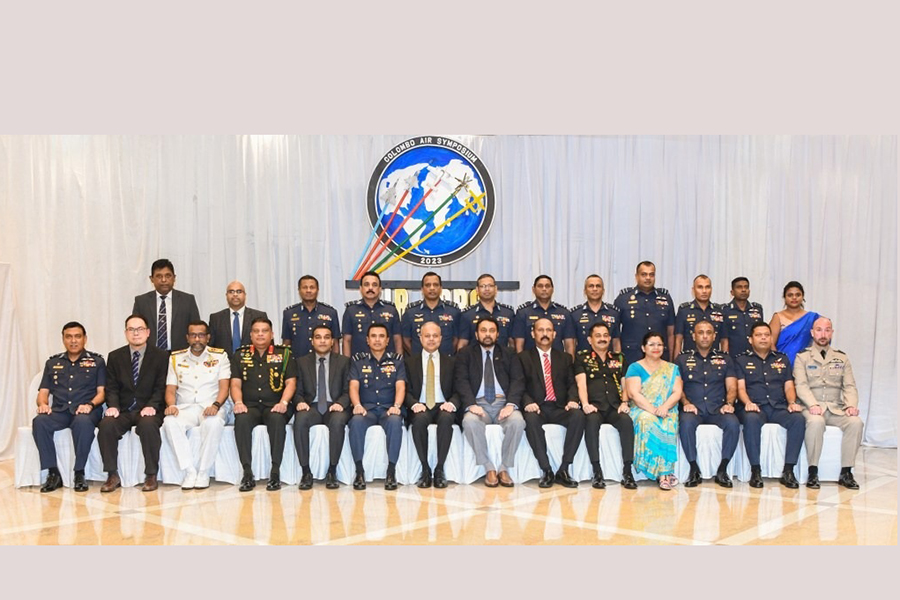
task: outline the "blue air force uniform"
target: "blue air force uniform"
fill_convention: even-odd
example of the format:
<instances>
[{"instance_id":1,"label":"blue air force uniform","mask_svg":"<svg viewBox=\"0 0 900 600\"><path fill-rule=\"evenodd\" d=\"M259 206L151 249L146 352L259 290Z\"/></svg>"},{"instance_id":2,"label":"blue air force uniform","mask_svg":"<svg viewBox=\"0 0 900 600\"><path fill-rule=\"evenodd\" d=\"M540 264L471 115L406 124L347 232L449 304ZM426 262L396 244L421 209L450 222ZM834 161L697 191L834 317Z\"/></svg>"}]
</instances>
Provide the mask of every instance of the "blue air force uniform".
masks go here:
<instances>
[{"instance_id":1,"label":"blue air force uniform","mask_svg":"<svg viewBox=\"0 0 900 600\"><path fill-rule=\"evenodd\" d=\"M360 403L367 411L366 415L353 415L349 422L349 440L354 461L362 461L364 453L366 432L372 425L381 425L385 430L389 462L394 464L398 461L403 437L402 410L400 415L387 415L387 411L394 404L397 381L407 381L403 358L392 352L385 352L379 361L371 352L363 352L352 356L349 374L350 381L358 381Z\"/></svg>"},{"instance_id":2,"label":"blue air force uniform","mask_svg":"<svg viewBox=\"0 0 900 600\"><path fill-rule=\"evenodd\" d=\"M679 432L683 450L688 461L697 461L696 428L701 424L714 424L723 430L722 459L730 461L736 449L740 433L740 424L735 414L721 414L720 409L727 403L726 378L737 378L733 360L730 356L712 348L705 358L698 350L688 350L677 357L675 362L681 373L684 395L697 409L697 415L682 411L680 415Z\"/></svg>"},{"instance_id":3,"label":"blue air force uniform","mask_svg":"<svg viewBox=\"0 0 900 600\"><path fill-rule=\"evenodd\" d=\"M769 422L777 423L787 430L787 439L785 453L785 462L796 465L805 433L805 420L801 412L790 413L787 409L787 401L784 389L786 381L793 381L792 368L789 358L781 352L771 351L763 359L751 349L735 358L737 377L744 380L747 393L753 403L759 406L760 412L748 412L743 409L743 404L739 402L737 415L744 427L744 440L751 466L760 466L760 441L762 425Z\"/></svg>"},{"instance_id":4,"label":"blue air force uniform","mask_svg":"<svg viewBox=\"0 0 900 600\"><path fill-rule=\"evenodd\" d=\"M440 326L442 334L442 342L439 350L441 354L451 355L455 353L453 338L457 337L461 314L460 310L455 303L440 299L434 309L428 307L422 299L410 304L404 313L401 326L402 336L411 340L411 351L413 355L421 353L422 349L419 333L422 325L426 322L434 322Z\"/></svg>"},{"instance_id":5,"label":"blue air force uniform","mask_svg":"<svg viewBox=\"0 0 900 600\"><path fill-rule=\"evenodd\" d=\"M586 302L571 308L570 313L570 326L576 340L576 351L590 350L589 336L591 327L598 321L602 321L607 324L612 338L620 338L620 325L619 312L612 304L604 302L596 313L590 307Z\"/></svg>"},{"instance_id":6,"label":"blue air force uniform","mask_svg":"<svg viewBox=\"0 0 900 600\"><path fill-rule=\"evenodd\" d=\"M84 350L75 361L70 361L66 352L51 356L46 362L39 389L48 389L51 395L51 414L38 414L33 420L32 433L39 452L41 470L57 466L56 451L53 438L54 432L71 427L75 451L75 471L84 471L94 438L96 427L103 415L102 407L94 407L89 414L76 415L77 407L89 402L96 396L98 387L106 387L106 365L100 354Z\"/></svg>"},{"instance_id":7,"label":"blue air force uniform","mask_svg":"<svg viewBox=\"0 0 900 600\"><path fill-rule=\"evenodd\" d=\"M722 336L728 339L729 353L732 357L736 357L752 349L748 340L753 323L764 320L764 314L763 307L759 303L747 301L745 310L740 310L735 299L730 303L722 305L724 322Z\"/></svg>"},{"instance_id":8,"label":"blue air force uniform","mask_svg":"<svg viewBox=\"0 0 900 600\"><path fill-rule=\"evenodd\" d=\"M510 338L515 317L515 312L511 306L497 302L495 304L493 312L488 310L479 302L462 312L460 322L458 338L466 340L470 343L477 343L475 335L478 324L483 317L490 316L497 320L498 330L498 338L496 342L498 346L507 347Z\"/></svg>"},{"instance_id":9,"label":"blue air force uniform","mask_svg":"<svg viewBox=\"0 0 900 600\"><path fill-rule=\"evenodd\" d=\"M336 310L328 304L319 301L310 312L302 302L290 306L283 311L282 340L290 343L291 351L295 358L299 358L312 351L312 333L314 328L321 324L327 325L331 330L334 340L340 339L341 333L339 318Z\"/></svg>"},{"instance_id":10,"label":"blue air force uniform","mask_svg":"<svg viewBox=\"0 0 900 600\"><path fill-rule=\"evenodd\" d=\"M669 361L667 327L675 325L675 313L673 301L666 289L657 287L646 293L635 287L629 287L622 290L614 302L614 306L619 312L621 327L621 347L627 363L631 364L643 358L641 343L643 336L651 330L662 334L665 348L662 358Z\"/></svg>"},{"instance_id":11,"label":"blue air force uniform","mask_svg":"<svg viewBox=\"0 0 900 600\"><path fill-rule=\"evenodd\" d=\"M367 334L369 326L374 323L382 324L387 327L389 338L389 348L393 348L393 336L401 334L401 323L399 314L393 303L379 299L371 307L361 298L346 303L341 325L344 335L351 335L351 347L350 352L351 356L359 353L368 351Z\"/></svg>"},{"instance_id":12,"label":"blue air force uniform","mask_svg":"<svg viewBox=\"0 0 900 600\"><path fill-rule=\"evenodd\" d=\"M715 337L713 344L713 349L718 349L721 340L724 320L723 311L724 306L709 302L706 309L701 308L698 302L694 301L682 303L677 312L675 323L675 335L680 334L684 337L681 351L686 352L696 348L692 335L695 324L699 321L705 320L710 322L714 327Z\"/></svg>"},{"instance_id":13,"label":"blue air force uniform","mask_svg":"<svg viewBox=\"0 0 900 600\"><path fill-rule=\"evenodd\" d=\"M537 346L531 334L534 323L541 318L547 318L552 322L556 333L553 343L553 348L564 352L564 339L574 338L575 334L571 323L568 309L562 305L551 301L547 309L543 308L537 300L532 300L519 306L516 313L512 333L513 339L524 338L524 350L529 350Z\"/></svg>"}]
</instances>

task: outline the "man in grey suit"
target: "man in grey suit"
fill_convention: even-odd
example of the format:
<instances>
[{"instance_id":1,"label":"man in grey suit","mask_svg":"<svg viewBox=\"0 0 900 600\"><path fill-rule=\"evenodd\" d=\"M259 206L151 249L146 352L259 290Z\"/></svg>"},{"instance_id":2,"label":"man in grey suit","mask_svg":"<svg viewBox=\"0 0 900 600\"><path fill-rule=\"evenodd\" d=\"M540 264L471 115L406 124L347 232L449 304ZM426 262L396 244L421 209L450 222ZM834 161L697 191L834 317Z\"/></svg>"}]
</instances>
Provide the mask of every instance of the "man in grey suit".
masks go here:
<instances>
[{"instance_id":1,"label":"man in grey suit","mask_svg":"<svg viewBox=\"0 0 900 600\"><path fill-rule=\"evenodd\" d=\"M240 346L251 344L250 335L251 323L258 317L267 318L266 312L254 309L246 306L246 291L244 285L239 281L233 281L227 285L226 296L228 308L211 314L209 318L210 334L209 346L224 349L230 359L233 354Z\"/></svg>"},{"instance_id":2,"label":"man in grey suit","mask_svg":"<svg viewBox=\"0 0 900 600\"><path fill-rule=\"evenodd\" d=\"M330 462L325 478L326 489L337 489L336 469L344 445L345 427L350 417L349 380L350 359L333 351L333 339L331 327L324 323L313 328L312 337L313 351L297 359L299 374L295 397L294 440L302 471L299 490L308 490L312 488L313 478L310 467L309 432L312 425L325 424L329 431L329 442Z\"/></svg>"},{"instance_id":3,"label":"man in grey suit","mask_svg":"<svg viewBox=\"0 0 900 600\"><path fill-rule=\"evenodd\" d=\"M201 320L194 296L174 289L176 277L172 263L167 259L161 258L152 263L150 280L156 290L135 297L132 313L140 315L146 320L150 329L149 344L168 351L187 349L188 323Z\"/></svg>"}]
</instances>

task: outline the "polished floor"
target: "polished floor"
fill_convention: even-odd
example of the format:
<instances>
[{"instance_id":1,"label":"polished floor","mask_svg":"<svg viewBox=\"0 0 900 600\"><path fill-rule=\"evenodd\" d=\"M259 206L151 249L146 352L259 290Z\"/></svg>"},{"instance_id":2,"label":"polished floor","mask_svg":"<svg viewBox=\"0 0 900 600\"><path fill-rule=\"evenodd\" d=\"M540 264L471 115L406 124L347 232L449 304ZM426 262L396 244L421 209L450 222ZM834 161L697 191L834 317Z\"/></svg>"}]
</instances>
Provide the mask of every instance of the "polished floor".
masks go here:
<instances>
[{"instance_id":1,"label":"polished floor","mask_svg":"<svg viewBox=\"0 0 900 600\"><path fill-rule=\"evenodd\" d=\"M501 545L505 544L762 545L897 545L897 454L897 450L862 448L854 473L862 488L855 492L828 482L819 490L789 490L769 479L759 491L740 481L729 491L707 481L697 488L665 492L645 481L633 492L611 483L603 492L582 483L577 489L553 488L541 491L534 482L512 488L489 489L480 484L454 485L442 490L405 486L388 493L376 482L362 493L345 486L331 492L318 483L311 491L300 492L293 485L278 492L266 492L264 484L248 494L239 493L236 486L214 483L205 491L185 491L165 484L157 492L143 493L137 487L101 495L97 481L87 493L78 494L68 488L42 495L37 488L14 489L13 460L0 462L0 544L56 545L79 544L89 545L310 544L335 545L394 544Z\"/></svg>"}]
</instances>

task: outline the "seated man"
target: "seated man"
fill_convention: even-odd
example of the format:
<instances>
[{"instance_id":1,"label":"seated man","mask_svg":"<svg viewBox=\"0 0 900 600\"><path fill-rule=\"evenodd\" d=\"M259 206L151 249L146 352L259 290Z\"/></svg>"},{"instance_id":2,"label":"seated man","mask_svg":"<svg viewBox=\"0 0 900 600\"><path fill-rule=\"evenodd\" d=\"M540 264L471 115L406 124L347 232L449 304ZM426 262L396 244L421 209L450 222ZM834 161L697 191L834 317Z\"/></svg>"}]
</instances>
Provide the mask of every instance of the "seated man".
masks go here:
<instances>
[{"instance_id":1,"label":"seated man","mask_svg":"<svg viewBox=\"0 0 900 600\"><path fill-rule=\"evenodd\" d=\"M243 473L239 491L244 492L252 490L256 484L252 469L252 432L257 425L266 424L271 452L271 463L270 476L266 486L268 492L281 489L280 471L286 435L285 427L292 415L292 401L296 390L297 366L289 347L273 344L272 324L267 318L257 317L251 324L251 345L241 347L234 353L231 363L231 396L233 400L235 417L234 434Z\"/></svg>"},{"instance_id":2,"label":"seated man","mask_svg":"<svg viewBox=\"0 0 900 600\"><path fill-rule=\"evenodd\" d=\"M226 421L227 413L223 405L228 399L230 375L230 363L225 350L206 346L211 334L208 325L202 321L196 321L189 324L187 338L189 349L175 351L170 355L165 395L166 407L162 429L174 453L179 466L185 473L181 486L185 490L196 488L204 489L209 487L209 471L215 462ZM199 426L201 441L199 462L195 463L186 430Z\"/></svg>"},{"instance_id":3,"label":"seated man","mask_svg":"<svg viewBox=\"0 0 900 600\"><path fill-rule=\"evenodd\" d=\"M577 352L574 367L575 380L579 398L585 417L585 440L593 470L592 488L605 489L599 454L599 434L602 423L609 423L615 427L619 435L623 461L622 486L627 489L637 489L632 470L634 451L634 425L629 413L627 396L621 384L625 371L624 355L610 351L612 337L609 327L604 321L597 321L590 327L588 339L591 348Z\"/></svg>"},{"instance_id":4,"label":"seated man","mask_svg":"<svg viewBox=\"0 0 900 600\"><path fill-rule=\"evenodd\" d=\"M860 489L851 472L862 439L863 423L859 417L857 389L849 358L844 352L831 348L833 332L831 319L820 317L813 324L812 332L813 344L795 356L793 375L798 399L805 407L802 413L806 420L805 441L809 465L807 487L819 490L818 467L826 424L840 427L842 431L841 458L841 470L838 483L850 489Z\"/></svg>"},{"instance_id":5,"label":"seated man","mask_svg":"<svg viewBox=\"0 0 900 600\"><path fill-rule=\"evenodd\" d=\"M323 323L315 326L312 333L312 345L313 351L298 359L298 382L295 396L294 441L302 471L299 489L307 490L312 488L313 478L310 466L310 427L319 424L325 424L329 432L329 468L325 477L325 488L337 489L336 469L344 445L345 427L350 417L349 382L350 359L333 351L332 326Z\"/></svg>"},{"instance_id":6,"label":"seated man","mask_svg":"<svg viewBox=\"0 0 900 600\"><path fill-rule=\"evenodd\" d=\"M750 339L751 349L735 358L739 401L737 415L744 427L744 439L751 466L750 487L763 488L760 461L761 429L764 424L770 422L777 423L787 430L784 468L780 480L780 484L792 489L800 487L792 470L797 462L804 438L805 422L801 414L802 405L797 403L790 362L785 354L771 350L772 338L770 326L761 320L752 326Z\"/></svg>"},{"instance_id":7,"label":"seated man","mask_svg":"<svg viewBox=\"0 0 900 600\"><path fill-rule=\"evenodd\" d=\"M384 487L388 490L397 490L395 471L402 443L403 429L401 408L405 399L406 377L403 360L393 353L386 351L389 335L387 327L380 323L373 323L368 326L367 341L370 351L354 355L350 369L349 397L354 410L349 425L350 444L356 472L352 487L356 490L366 490L363 462L366 432L370 426L379 425L385 429L388 457L388 464Z\"/></svg>"},{"instance_id":8,"label":"seated man","mask_svg":"<svg viewBox=\"0 0 900 600\"><path fill-rule=\"evenodd\" d=\"M163 409L168 352L147 343L151 333L146 320L142 315L133 314L126 319L125 330L128 344L111 352L108 359L105 398L108 409L98 426L98 443L104 467L109 476L100 491L108 494L121 486L117 464L119 439L134 426L139 437L145 464L145 480L141 491L153 491L159 488L157 479L161 441L160 430L163 419Z\"/></svg>"},{"instance_id":9,"label":"seated man","mask_svg":"<svg viewBox=\"0 0 900 600\"><path fill-rule=\"evenodd\" d=\"M714 424L723 430L721 459L714 480L720 486L730 489L733 485L727 473L727 467L736 449L740 434L740 424L734 413L734 405L737 395L737 380L732 359L729 355L714 348L716 333L713 324L706 320L699 320L694 324L692 336L695 347L678 355L675 362L679 369L683 383L682 411L679 423L679 432L683 451L690 465L690 472L684 486L693 488L702 482L700 470L697 464L696 429L701 424Z\"/></svg>"},{"instance_id":10,"label":"seated man","mask_svg":"<svg viewBox=\"0 0 900 600\"><path fill-rule=\"evenodd\" d=\"M422 352L405 357L405 365L408 381L406 399L407 415L415 447L422 466L422 474L416 485L420 488L429 488L433 483L435 488L447 488L447 483L443 468L450 448L459 400L453 388L454 357L440 354L442 335L440 326L430 320L422 325L419 332ZM433 477L428 461L428 426L433 423L437 425L437 457Z\"/></svg>"},{"instance_id":11,"label":"seated man","mask_svg":"<svg viewBox=\"0 0 900 600\"><path fill-rule=\"evenodd\" d=\"M37 415L33 420L32 433L39 452L41 469L48 469L48 476L40 491L44 493L54 491L63 485L57 462L54 432L71 427L75 451L74 488L76 492L88 491L84 470L94 438L96 427L103 415L99 407L104 401L104 389L106 378L106 366L101 355L85 350L87 338L84 327L79 322L69 322L62 327L62 338L66 352L51 356L46 362L37 397ZM49 402L51 393L53 398L52 407Z\"/></svg>"},{"instance_id":12,"label":"seated man","mask_svg":"<svg viewBox=\"0 0 900 600\"><path fill-rule=\"evenodd\" d=\"M515 465L515 456L525 429L525 421L518 406L506 398L511 387L510 376L511 366L515 356L510 346L499 344L500 334L498 324L492 316L482 316L476 325L475 336L476 344L471 344L462 349L457 356L455 372L455 385L464 415L462 421L463 433L474 451L477 464L486 469L485 482L486 487L511 487L515 484L507 471ZM488 457L485 425L499 422L503 432L500 465L494 465Z\"/></svg>"},{"instance_id":13,"label":"seated man","mask_svg":"<svg viewBox=\"0 0 900 600\"><path fill-rule=\"evenodd\" d=\"M535 344L534 348L519 353L512 365L510 401L523 408L526 425L526 436L543 473L538 487L549 488L556 482L566 487L577 487L577 483L567 472L582 439L584 428L584 417L576 390L571 355L553 347L555 335L553 322L548 318L541 317L535 321L531 332ZM545 434L542 427L546 423L562 424L566 429L563 457L559 468L554 477L547 453Z\"/></svg>"}]
</instances>

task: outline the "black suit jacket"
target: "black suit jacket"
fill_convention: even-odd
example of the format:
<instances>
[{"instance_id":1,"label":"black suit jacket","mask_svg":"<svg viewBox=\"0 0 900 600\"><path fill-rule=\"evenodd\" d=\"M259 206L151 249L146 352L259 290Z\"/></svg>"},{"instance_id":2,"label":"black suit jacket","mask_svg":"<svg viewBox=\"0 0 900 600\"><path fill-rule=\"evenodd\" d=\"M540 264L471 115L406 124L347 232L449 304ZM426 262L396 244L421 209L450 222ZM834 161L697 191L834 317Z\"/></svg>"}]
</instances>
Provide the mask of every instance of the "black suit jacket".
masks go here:
<instances>
[{"instance_id":1,"label":"black suit jacket","mask_svg":"<svg viewBox=\"0 0 900 600\"><path fill-rule=\"evenodd\" d=\"M538 349L534 348L520 352L512 363L512 390L509 394L510 400L522 408L532 403L543 403L546 397L543 367ZM572 357L567 353L552 348L550 353L551 367L551 377L557 405L563 409L569 401L578 402L577 388L575 383Z\"/></svg>"},{"instance_id":2,"label":"black suit jacket","mask_svg":"<svg viewBox=\"0 0 900 600\"><path fill-rule=\"evenodd\" d=\"M455 381L455 389L463 409L476 404L476 396L482 384L484 368L482 358L482 349L479 343L472 343L463 348L456 356ZM508 399L511 392L510 383L511 364L515 357L514 353L511 349L495 346L491 349L493 366L496 381L503 390Z\"/></svg>"},{"instance_id":3,"label":"black suit jacket","mask_svg":"<svg viewBox=\"0 0 900 600\"><path fill-rule=\"evenodd\" d=\"M421 353L405 356L405 366L408 383L406 389L406 398L404 403L406 407L410 408L419 401L423 390L424 376ZM442 392L446 401L451 403L459 410L460 402L454 388L454 380L455 358L450 356L440 355L440 383Z\"/></svg>"},{"instance_id":4,"label":"black suit jacket","mask_svg":"<svg viewBox=\"0 0 900 600\"><path fill-rule=\"evenodd\" d=\"M346 410L350 408L349 389L349 379L350 359L340 354L331 352L328 367L328 391L332 402L339 404ZM299 375L297 379L297 385L294 399L295 403L304 402L313 407L315 402L318 382L318 355L313 351L297 359Z\"/></svg>"},{"instance_id":5,"label":"black suit jacket","mask_svg":"<svg viewBox=\"0 0 900 600\"><path fill-rule=\"evenodd\" d=\"M171 293L172 297L171 310L172 314L167 316L171 326L171 338L169 342L170 350L178 350L187 348L188 344L186 338L189 322L200 320L199 310L193 295L173 289ZM148 343L155 347L157 339L157 313L158 307L157 294L154 290L135 297L132 313L141 315L146 319L151 332Z\"/></svg>"},{"instance_id":6,"label":"black suit jacket","mask_svg":"<svg viewBox=\"0 0 900 600\"><path fill-rule=\"evenodd\" d=\"M229 307L220 311L211 314L209 318L210 334L209 346L224 349L230 359L232 355L232 311ZM241 331L241 342L239 346L251 344L250 333L253 320L259 317L267 318L266 312L253 309L249 307L245 307Z\"/></svg>"},{"instance_id":7,"label":"black suit jacket","mask_svg":"<svg viewBox=\"0 0 900 600\"><path fill-rule=\"evenodd\" d=\"M138 403L134 410L139 411L146 406L156 409L158 416L165 409L164 400L169 353L148 343L141 364L137 384L133 383L131 352L129 345L111 351L107 361L107 374L105 392L106 406L126 410L135 399Z\"/></svg>"}]
</instances>

